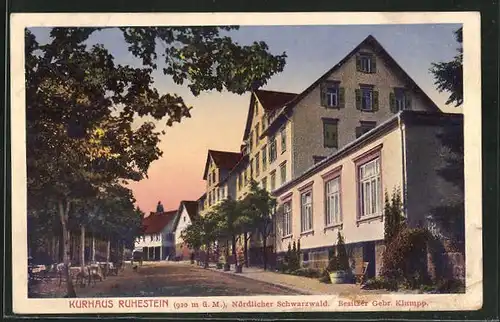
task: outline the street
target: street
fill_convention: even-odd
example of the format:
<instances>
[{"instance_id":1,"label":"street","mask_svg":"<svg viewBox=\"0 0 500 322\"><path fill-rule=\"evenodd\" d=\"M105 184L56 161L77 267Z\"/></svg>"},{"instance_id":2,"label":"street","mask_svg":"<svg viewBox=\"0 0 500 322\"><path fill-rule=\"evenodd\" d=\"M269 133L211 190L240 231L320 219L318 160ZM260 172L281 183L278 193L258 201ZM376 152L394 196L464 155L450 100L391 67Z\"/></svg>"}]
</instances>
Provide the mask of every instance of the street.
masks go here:
<instances>
[{"instance_id":1,"label":"street","mask_svg":"<svg viewBox=\"0 0 500 322\"><path fill-rule=\"evenodd\" d=\"M298 293L284 288L263 282L252 280L234 275L202 268L195 265L172 262L154 262L146 263L135 272L129 265L117 276L111 276L100 282L82 287L76 286L77 297L145 297L168 296L235 296L258 295L293 295ZM64 283L60 287L56 281L49 281L36 286L37 297L63 297L65 289Z\"/></svg>"}]
</instances>

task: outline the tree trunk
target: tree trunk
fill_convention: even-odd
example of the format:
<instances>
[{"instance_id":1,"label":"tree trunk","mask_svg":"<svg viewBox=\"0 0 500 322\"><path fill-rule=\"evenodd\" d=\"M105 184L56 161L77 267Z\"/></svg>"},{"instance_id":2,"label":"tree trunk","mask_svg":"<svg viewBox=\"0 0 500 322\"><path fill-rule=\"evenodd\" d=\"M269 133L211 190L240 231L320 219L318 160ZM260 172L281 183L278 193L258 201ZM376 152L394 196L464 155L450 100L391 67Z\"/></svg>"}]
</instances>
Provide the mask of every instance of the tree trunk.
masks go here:
<instances>
[{"instance_id":1,"label":"tree trunk","mask_svg":"<svg viewBox=\"0 0 500 322\"><path fill-rule=\"evenodd\" d=\"M106 259L106 274L107 276L109 272L109 268L108 264L110 260L111 241L109 237L108 238L107 242Z\"/></svg>"},{"instance_id":2,"label":"tree trunk","mask_svg":"<svg viewBox=\"0 0 500 322\"><path fill-rule=\"evenodd\" d=\"M80 245L81 243L80 254L80 265L83 273L85 266L85 226L83 225L80 226L81 230L81 237L80 235L81 240Z\"/></svg>"},{"instance_id":3,"label":"tree trunk","mask_svg":"<svg viewBox=\"0 0 500 322\"><path fill-rule=\"evenodd\" d=\"M56 252L57 254L56 247L56 235L52 236L51 253L51 258L52 262L56 262Z\"/></svg>"},{"instance_id":4,"label":"tree trunk","mask_svg":"<svg viewBox=\"0 0 500 322\"><path fill-rule=\"evenodd\" d=\"M205 258L205 268L208 268L209 264L210 248L210 243L207 243L206 247Z\"/></svg>"},{"instance_id":5,"label":"tree trunk","mask_svg":"<svg viewBox=\"0 0 500 322\"><path fill-rule=\"evenodd\" d=\"M246 231L244 234L244 252L245 266L248 267L249 267L248 252L248 234Z\"/></svg>"},{"instance_id":6,"label":"tree trunk","mask_svg":"<svg viewBox=\"0 0 500 322\"><path fill-rule=\"evenodd\" d=\"M94 262L95 262L95 250L96 252L95 243L95 235L96 234L92 233L92 254L91 261Z\"/></svg>"},{"instance_id":7,"label":"tree trunk","mask_svg":"<svg viewBox=\"0 0 500 322\"><path fill-rule=\"evenodd\" d=\"M236 237L233 233L232 238L232 255L234 259L235 267L238 264L236 248Z\"/></svg>"},{"instance_id":8,"label":"tree trunk","mask_svg":"<svg viewBox=\"0 0 500 322\"><path fill-rule=\"evenodd\" d=\"M264 235L262 236L263 242L263 260L264 270L268 269L267 268L267 239Z\"/></svg>"},{"instance_id":9,"label":"tree trunk","mask_svg":"<svg viewBox=\"0 0 500 322\"><path fill-rule=\"evenodd\" d=\"M71 236L67 226L68 221L69 209L69 202L66 203L66 210L61 200L58 204L59 208L59 214L61 222L62 229L63 235L63 258L64 266L63 273L66 280L67 292L66 297L71 298L76 298L76 293L72 281L70 277L69 269L70 259L70 240Z\"/></svg>"}]
</instances>

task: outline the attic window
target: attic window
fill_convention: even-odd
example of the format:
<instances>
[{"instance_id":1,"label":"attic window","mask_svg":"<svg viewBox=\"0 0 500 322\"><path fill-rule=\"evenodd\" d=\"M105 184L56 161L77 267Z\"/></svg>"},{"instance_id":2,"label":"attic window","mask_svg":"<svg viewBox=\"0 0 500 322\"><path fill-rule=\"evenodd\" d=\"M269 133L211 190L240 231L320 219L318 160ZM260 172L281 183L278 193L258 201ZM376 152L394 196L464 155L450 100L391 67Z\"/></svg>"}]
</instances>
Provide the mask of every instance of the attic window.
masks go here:
<instances>
[{"instance_id":1,"label":"attic window","mask_svg":"<svg viewBox=\"0 0 500 322\"><path fill-rule=\"evenodd\" d=\"M376 56L370 53L361 53L357 55L356 63L357 67L357 71L363 72L366 73L375 73L376 71Z\"/></svg>"}]
</instances>

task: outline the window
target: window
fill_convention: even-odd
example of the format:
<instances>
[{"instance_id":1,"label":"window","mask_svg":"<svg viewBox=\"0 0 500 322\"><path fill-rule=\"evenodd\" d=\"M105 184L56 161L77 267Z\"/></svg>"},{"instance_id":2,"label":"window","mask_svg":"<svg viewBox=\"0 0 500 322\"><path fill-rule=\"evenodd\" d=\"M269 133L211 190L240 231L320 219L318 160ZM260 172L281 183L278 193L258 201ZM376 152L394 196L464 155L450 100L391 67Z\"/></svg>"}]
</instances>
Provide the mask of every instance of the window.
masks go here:
<instances>
[{"instance_id":1,"label":"window","mask_svg":"<svg viewBox=\"0 0 500 322\"><path fill-rule=\"evenodd\" d=\"M275 161L277 157L276 142L276 138L272 136L269 149L269 159L270 163L271 163Z\"/></svg>"},{"instance_id":2,"label":"window","mask_svg":"<svg viewBox=\"0 0 500 322\"><path fill-rule=\"evenodd\" d=\"M320 162L326 158L325 156L313 156L313 163L316 164Z\"/></svg>"},{"instance_id":3,"label":"window","mask_svg":"<svg viewBox=\"0 0 500 322\"><path fill-rule=\"evenodd\" d=\"M255 131L256 145L257 147L259 140L259 123L257 123L255 127Z\"/></svg>"},{"instance_id":4,"label":"window","mask_svg":"<svg viewBox=\"0 0 500 322\"><path fill-rule=\"evenodd\" d=\"M359 187L360 209L359 216L360 218L373 216L381 214L382 200L380 166L380 158L378 157L358 167L359 175Z\"/></svg>"},{"instance_id":5,"label":"window","mask_svg":"<svg viewBox=\"0 0 500 322\"><path fill-rule=\"evenodd\" d=\"M280 168L281 184L283 184L287 181L286 172L286 162L282 164L281 163Z\"/></svg>"},{"instance_id":6,"label":"window","mask_svg":"<svg viewBox=\"0 0 500 322\"><path fill-rule=\"evenodd\" d=\"M286 128L284 127L281 131L281 153L284 153L286 150Z\"/></svg>"},{"instance_id":7,"label":"window","mask_svg":"<svg viewBox=\"0 0 500 322\"><path fill-rule=\"evenodd\" d=\"M338 148L338 120L336 119L323 118L323 123L324 143L324 147L331 148Z\"/></svg>"},{"instance_id":8,"label":"window","mask_svg":"<svg viewBox=\"0 0 500 322\"><path fill-rule=\"evenodd\" d=\"M184 216L183 219L184 222L186 222L186 216Z\"/></svg>"},{"instance_id":9,"label":"window","mask_svg":"<svg viewBox=\"0 0 500 322\"><path fill-rule=\"evenodd\" d=\"M357 70L362 72L369 73L375 73L376 71L376 58L373 54L367 53L360 53L357 57L356 63L357 65Z\"/></svg>"},{"instance_id":10,"label":"window","mask_svg":"<svg viewBox=\"0 0 500 322\"><path fill-rule=\"evenodd\" d=\"M291 212L291 201L287 201L289 202L284 203L283 214L283 222L282 233L283 237L291 235L292 231L291 222L292 215Z\"/></svg>"},{"instance_id":11,"label":"window","mask_svg":"<svg viewBox=\"0 0 500 322\"><path fill-rule=\"evenodd\" d=\"M344 88L340 87L340 82L336 81L327 81L321 85L320 89L321 93L321 105L325 107L336 108L340 108L345 106L344 92L345 92Z\"/></svg>"},{"instance_id":12,"label":"window","mask_svg":"<svg viewBox=\"0 0 500 322\"><path fill-rule=\"evenodd\" d=\"M261 132L263 133L265 130L266 125L265 120L265 116L262 116L261 121Z\"/></svg>"},{"instance_id":13,"label":"window","mask_svg":"<svg viewBox=\"0 0 500 322\"><path fill-rule=\"evenodd\" d=\"M325 226L330 226L336 224L342 223L341 215L340 202L340 177L337 177L325 183L325 195L326 207Z\"/></svg>"},{"instance_id":14,"label":"window","mask_svg":"<svg viewBox=\"0 0 500 322\"><path fill-rule=\"evenodd\" d=\"M361 109L364 110L372 110L373 100L373 89L370 87L363 87L362 89L361 87L362 95L362 100Z\"/></svg>"},{"instance_id":15,"label":"window","mask_svg":"<svg viewBox=\"0 0 500 322\"><path fill-rule=\"evenodd\" d=\"M249 148L249 150L250 152L253 147L253 132L251 132L249 136L249 146L248 144Z\"/></svg>"},{"instance_id":16,"label":"window","mask_svg":"<svg viewBox=\"0 0 500 322\"><path fill-rule=\"evenodd\" d=\"M254 105L254 109L255 115L258 115L258 105L259 105L257 100L255 100Z\"/></svg>"},{"instance_id":17,"label":"window","mask_svg":"<svg viewBox=\"0 0 500 322\"><path fill-rule=\"evenodd\" d=\"M262 155L262 170L265 171L267 167L267 146L265 145L262 149L261 151Z\"/></svg>"},{"instance_id":18,"label":"window","mask_svg":"<svg viewBox=\"0 0 500 322\"><path fill-rule=\"evenodd\" d=\"M238 177L238 187L241 191L243 179L242 177L242 173L240 173Z\"/></svg>"},{"instance_id":19,"label":"window","mask_svg":"<svg viewBox=\"0 0 500 322\"><path fill-rule=\"evenodd\" d=\"M393 113L396 113L403 110L407 109L411 109L411 98L407 91L403 88L395 88L393 93L390 93L390 108Z\"/></svg>"},{"instance_id":20,"label":"window","mask_svg":"<svg viewBox=\"0 0 500 322\"><path fill-rule=\"evenodd\" d=\"M261 185L262 183L262 188L267 190L267 177L264 177L262 180Z\"/></svg>"},{"instance_id":21,"label":"window","mask_svg":"<svg viewBox=\"0 0 500 322\"><path fill-rule=\"evenodd\" d=\"M255 156L255 173L256 177L259 176L260 170L260 154L258 151Z\"/></svg>"},{"instance_id":22,"label":"window","mask_svg":"<svg viewBox=\"0 0 500 322\"><path fill-rule=\"evenodd\" d=\"M360 126L356 127L355 132L356 130L356 138L358 138L371 130L376 127L376 122L372 121L360 121Z\"/></svg>"},{"instance_id":23,"label":"window","mask_svg":"<svg viewBox=\"0 0 500 322\"><path fill-rule=\"evenodd\" d=\"M360 89L356 89L356 107L358 110L365 111L373 112L378 110L378 91L375 91L373 85L360 85Z\"/></svg>"},{"instance_id":24,"label":"window","mask_svg":"<svg viewBox=\"0 0 500 322\"><path fill-rule=\"evenodd\" d=\"M276 171L272 171L270 175L270 189L272 192L275 188L276 182Z\"/></svg>"},{"instance_id":25,"label":"window","mask_svg":"<svg viewBox=\"0 0 500 322\"><path fill-rule=\"evenodd\" d=\"M306 232L312 230L312 193L313 192L309 191L301 194L301 232Z\"/></svg>"}]
</instances>

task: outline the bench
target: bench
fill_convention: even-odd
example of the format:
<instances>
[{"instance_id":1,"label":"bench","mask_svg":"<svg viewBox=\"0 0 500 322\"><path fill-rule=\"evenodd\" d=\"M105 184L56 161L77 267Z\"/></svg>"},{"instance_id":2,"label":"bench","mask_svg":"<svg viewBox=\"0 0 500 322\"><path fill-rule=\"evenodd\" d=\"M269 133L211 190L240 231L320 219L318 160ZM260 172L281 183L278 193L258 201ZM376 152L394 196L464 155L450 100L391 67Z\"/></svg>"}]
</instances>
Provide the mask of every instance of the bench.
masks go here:
<instances>
[{"instance_id":1,"label":"bench","mask_svg":"<svg viewBox=\"0 0 500 322\"><path fill-rule=\"evenodd\" d=\"M360 285L364 283L365 282L366 274L369 264L369 262L363 262L361 266L356 270L354 275L355 277L355 282Z\"/></svg>"}]
</instances>

